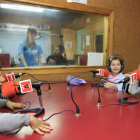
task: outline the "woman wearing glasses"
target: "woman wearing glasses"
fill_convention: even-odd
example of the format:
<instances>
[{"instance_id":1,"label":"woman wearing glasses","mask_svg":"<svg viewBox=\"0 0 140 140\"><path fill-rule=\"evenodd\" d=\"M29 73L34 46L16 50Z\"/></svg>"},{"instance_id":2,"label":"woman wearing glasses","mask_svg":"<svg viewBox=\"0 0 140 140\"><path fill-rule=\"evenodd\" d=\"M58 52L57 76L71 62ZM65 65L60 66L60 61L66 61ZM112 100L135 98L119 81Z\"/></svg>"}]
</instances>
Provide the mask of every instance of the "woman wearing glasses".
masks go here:
<instances>
[{"instance_id":1,"label":"woman wearing glasses","mask_svg":"<svg viewBox=\"0 0 140 140\"><path fill-rule=\"evenodd\" d=\"M18 53L20 56L20 67L36 66L41 65L41 58L42 50L40 44L39 44L34 41L34 39L36 36L37 32L35 28L31 27L29 27L27 31L27 37L25 41L21 42L20 43L18 51Z\"/></svg>"},{"instance_id":2,"label":"woman wearing glasses","mask_svg":"<svg viewBox=\"0 0 140 140\"><path fill-rule=\"evenodd\" d=\"M57 45L54 50L54 54L49 56L48 57L46 60L46 64L55 65L65 65L66 64L66 60L62 55L63 52L64 54L64 46L60 45Z\"/></svg>"}]
</instances>

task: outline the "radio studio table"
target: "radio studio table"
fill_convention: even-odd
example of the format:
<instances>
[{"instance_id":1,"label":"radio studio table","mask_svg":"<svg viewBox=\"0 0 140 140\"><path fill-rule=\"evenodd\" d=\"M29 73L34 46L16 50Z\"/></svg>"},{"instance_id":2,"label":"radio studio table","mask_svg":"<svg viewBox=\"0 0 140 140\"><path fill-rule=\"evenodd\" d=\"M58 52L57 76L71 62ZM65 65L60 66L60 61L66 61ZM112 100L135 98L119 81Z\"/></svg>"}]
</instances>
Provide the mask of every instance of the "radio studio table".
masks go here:
<instances>
[{"instance_id":1,"label":"radio studio table","mask_svg":"<svg viewBox=\"0 0 140 140\"><path fill-rule=\"evenodd\" d=\"M48 121L54 129L49 133L45 133L45 135L40 135L35 132L29 127L23 127L20 132L13 136L6 136L0 135L0 140L20 140L24 139L29 140L94 140L136 140L140 140L140 120L139 122L140 114L140 103L126 106L118 105L108 105L106 104L119 104L119 100L122 93L117 91L110 92L101 86L99 89L101 97L101 107L96 106L98 98L98 92L97 87L92 87L89 81L87 85L76 86L72 86L73 97L75 102L76 102L80 109L81 116L76 116L71 112L66 112L52 116ZM55 113L66 110L71 110L76 111L76 108L74 104L71 99L71 94L70 89L67 89L67 83L60 83L58 84L51 84L51 88L52 92L50 93L47 92L48 88L48 84L41 85L42 97L43 106L45 109L45 113L37 118L43 120ZM10 100L16 102L22 102L31 101L31 108L36 108L40 106L38 97L35 88L34 91L23 95L18 95ZM138 101L139 99L125 93L124 97L128 97L130 101ZM0 109L0 112L12 112L7 109ZM106 105L104 108L101 108Z\"/></svg>"}]
</instances>

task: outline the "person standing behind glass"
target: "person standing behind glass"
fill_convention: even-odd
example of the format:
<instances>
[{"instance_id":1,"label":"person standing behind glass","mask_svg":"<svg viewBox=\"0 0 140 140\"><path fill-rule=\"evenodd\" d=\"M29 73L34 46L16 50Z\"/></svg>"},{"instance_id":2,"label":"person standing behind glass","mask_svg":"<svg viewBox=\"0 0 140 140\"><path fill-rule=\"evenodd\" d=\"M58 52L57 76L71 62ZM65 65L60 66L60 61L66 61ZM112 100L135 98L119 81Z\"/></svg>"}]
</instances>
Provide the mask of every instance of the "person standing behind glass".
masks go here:
<instances>
[{"instance_id":1,"label":"person standing behind glass","mask_svg":"<svg viewBox=\"0 0 140 140\"><path fill-rule=\"evenodd\" d=\"M36 36L37 32L35 28L31 27L29 27L27 31L27 37L25 41L21 42L20 42L19 46L18 53L20 56L20 67L36 66L41 65L41 59L42 49L40 45L41 44L35 43L34 39Z\"/></svg>"}]
</instances>

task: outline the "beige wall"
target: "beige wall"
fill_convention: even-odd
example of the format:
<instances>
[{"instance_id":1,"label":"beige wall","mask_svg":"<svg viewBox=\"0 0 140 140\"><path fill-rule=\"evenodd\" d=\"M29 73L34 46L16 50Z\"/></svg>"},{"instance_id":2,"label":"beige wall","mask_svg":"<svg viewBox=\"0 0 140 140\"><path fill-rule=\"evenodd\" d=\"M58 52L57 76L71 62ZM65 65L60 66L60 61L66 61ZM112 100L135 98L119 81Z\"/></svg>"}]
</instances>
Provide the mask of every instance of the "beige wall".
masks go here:
<instances>
[{"instance_id":1,"label":"beige wall","mask_svg":"<svg viewBox=\"0 0 140 140\"><path fill-rule=\"evenodd\" d=\"M139 40L140 24L140 1L138 0L105 0L107 1L101 0L88 0L88 5L91 5L97 7L110 9L114 10L114 30L113 49L113 53L122 55L124 57L125 63L125 67L124 72L132 71L135 70L140 62L140 38Z\"/></svg>"},{"instance_id":2,"label":"beige wall","mask_svg":"<svg viewBox=\"0 0 140 140\"><path fill-rule=\"evenodd\" d=\"M113 47L113 53L122 55L125 61L125 67L123 72L125 73L137 69L138 65L140 62L140 41L139 37L140 33L140 1L138 0L86 0L88 1L88 5L91 6L108 9L110 9L114 11L114 28ZM66 2L66 0L61 0L61 3L62 2ZM54 1L59 2L60 0L56 0Z\"/></svg>"}]
</instances>

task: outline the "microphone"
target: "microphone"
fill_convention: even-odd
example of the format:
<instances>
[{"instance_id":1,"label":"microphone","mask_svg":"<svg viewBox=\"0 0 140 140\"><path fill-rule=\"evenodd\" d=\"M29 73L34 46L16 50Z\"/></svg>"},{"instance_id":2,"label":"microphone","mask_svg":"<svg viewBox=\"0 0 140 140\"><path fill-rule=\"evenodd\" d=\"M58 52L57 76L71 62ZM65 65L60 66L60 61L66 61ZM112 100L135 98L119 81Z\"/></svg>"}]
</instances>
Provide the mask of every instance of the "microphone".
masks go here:
<instances>
[{"instance_id":1,"label":"microphone","mask_svg":"<svg viewBox=\"0 0 140 140\"><path fill-rule=\"evenodd\" d=\"M103 87L102 85L98 86L100 85L94 84L95 80L95 74L100 76L107 77L109 76L109 71L108 70L98 69L96 71L92 71L93 75L93 78L91 86L95 87L100 86L98 87Z\"/></svg>"},{"instance_id":2,"label":"microphone","mask_svg":"<svg viewBox=\"0 0 140 140\"><path fill-rule=\"evenodd\" d=\"M51 34L39 33L38 32L38 36L34 37L34 40L41 39L39 38L44 37L40 35L42 34L53 36L56 36L62 38L63 38L63 35Z\"/></svg>"},{"instance_id":3,"label":"microphone","mask_svg":"<svg viewBox=\"0 0 140 140\"><path fill-rule=\"evenodd\" d=\"M1 88L1 92L4 97L12 97L16 95L18 93L19 93L20 90L23 90L21 89L20 88L19 84L18 86L16 82L6 82L2 84ZM44 112L45 114L45 108L44 110L41 96L41 92L40 85L44 84L42 83L33 83L32 85L37 91L37 95L38 93L40 107L38 108L24 110L18 111L22 113L32 112L36 112L36 114L34 116L36 117L43 114ZM24 88L28 87L29 86L31 85L25 85ZM22 89L23 87L24 86L21 86Z\"/></svg>"},{"instance_id":4,"label":"microphone","mask_svg":"<svg viewBox=\"0 0 140 140\"><path fill-rule=\"evenodd\" d=\"M109 75L109 71L108 70L98 69L94 72L96 72L96 76L97 75L105 77L108 77Z\"/></svg>"},{"instance_id":5,"label":"microphone","mask_svg":"<svg viewBox=\"0 0 140 140\"><path fill-rule=\"evenodd\" d=\"M108 70L98 69L95 71L94 71L93 75L94 73L93 78L92 86L93 86L97 87L99 96L98 97L98 101L97 106L102 106L100 105L101 101L99 89L99 87L103 87L103 85L101 85L95 84L97 85L93 84L95 79L95 72L96 74L97 75L105 77L108 77L109 75L109 71Z\"/></svg>"},{"instance_id":6,"label":"microphone","mask_svg":"<svg viewBox=\"0 0 140 140\"><path fill-rule=\"evenodd\" d=\"M2 76L4 79L3 83L6 82L11 81L15 81L15 78L17 78L21 76L22 75L27 74L25 73L20 73L16 74L12 73L7 73L9 74L3 74Z\"/></svg>"},{"instance_id":7,"label":"microphone","mask_svg":"<svg viewBox=\"0 0 140 140\"><path fill-rule=\"evenodd\" d=\"M51 34L51 36L56 36L62 38L63 38L63 35Z\"/></svg>"},{"instance_id":8,"label":"microphone","mask_svg":"<svg viewBox=\"0 0 140 140\"><path fill-rule=\"evenodd\" d=\"M130 81L130 83L133 83L139 80L140 80L140 70L136 70L131 73L128 73L124 75L126 77L124 79L118 82L119 83L126 83Z\"/></svg>"},{"instance_id":9,"label":"microphone","mask_svg":"<svg viewBox=\"0 0 140 140\"><path fill-rule=\"evenodd\" d=\"M40 86L44 83L39 82L35 82L30 84L31 83L27 82L29 80L25 80L25 83L21 84L21 87L19 84L18 86L16 82L6 82L2 84L1 89L2 95L5 97L10 97L14 96L21 91L23 93L32 91L32 87L36 89L37 91L40 90L40 88ZM39 91L39 94L37 95L42 95L40 93L42 92Z\"/></svg>"},{"instance_id":10,"label":"microphone","mask_svg":"<svg viewBox=\"0 0 140 140\"><path fill-rule=\"evenodd\" d=\"M4 97L12 97L16 95L18 92L19 94L19 90L16 82L6 82L2 84L1 88L1 92Z\"/></svg>"},{"instance_id":11,"label":"microphone","mask_svg":"<svg viewBox=\"0 0 140 140\"><path fill-rule=\"evenodd\" d=\"M4 79L2 83L7 82L7 78L5 74L2 75L2 76Z\"/></svg>"},{"instance_id":12,"label":"microphone","mask_svg":"<svg viewBox=\"0 0 140 140\"><path fill-rule=\"evenodd\" d=\"M131 80L130 77L127 77L122 80L117 83L126 83L130 81Z\"/></svg>"},{"instance_id":13,"label":"microphone","mask_svg":"<svg viewBox=\"0 0 140 140\"><path fill-rule=\"evenodd\" d=\"M17 73L19 74L14 74L15 78L17 78L21 76L22 75L27 74L25 73Z\"/></svg>"},{"instance_id":14,"label":"microphone","mask_svg":"<svg viewBox=\"0 0 140 140\"><path fill-rule=\"evenodd\" d=\"M125 90L125 86L128 81L130 84L131 84L139 80L140 80L140 70L136 70L131 73L130 73L123 75L126 77L124 79L118 82L119 83L123 83L122 92L121 99L119 101L120 103L131 104L139 103L139 101L132 102L126 101L128 100L127 96L126 98L123 98Z\"/></svg>"}]
</instances>

